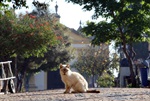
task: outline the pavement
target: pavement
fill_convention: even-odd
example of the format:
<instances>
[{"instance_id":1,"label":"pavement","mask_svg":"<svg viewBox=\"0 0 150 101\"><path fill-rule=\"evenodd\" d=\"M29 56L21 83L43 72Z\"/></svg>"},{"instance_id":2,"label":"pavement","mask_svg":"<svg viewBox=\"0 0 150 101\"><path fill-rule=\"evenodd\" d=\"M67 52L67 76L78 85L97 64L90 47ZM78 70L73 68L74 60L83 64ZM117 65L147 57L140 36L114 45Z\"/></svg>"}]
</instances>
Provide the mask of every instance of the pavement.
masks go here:
<instances>
[{"instance_id":1,"label":"pavement","mask_svg":"<svg viewBox=\"0 0 150 101\"><path fill-rule=\"evenodd\" d=\"M97 88L95 89L102 91L99 93L82 93L68 94L64 94L64 89L45 90L43 91L27 92L23 93L7 94L0 94L0 101L150 101L150 89L148 88ZM93 89L92 87L91 89Z\"/></svg>"}]
</instances>

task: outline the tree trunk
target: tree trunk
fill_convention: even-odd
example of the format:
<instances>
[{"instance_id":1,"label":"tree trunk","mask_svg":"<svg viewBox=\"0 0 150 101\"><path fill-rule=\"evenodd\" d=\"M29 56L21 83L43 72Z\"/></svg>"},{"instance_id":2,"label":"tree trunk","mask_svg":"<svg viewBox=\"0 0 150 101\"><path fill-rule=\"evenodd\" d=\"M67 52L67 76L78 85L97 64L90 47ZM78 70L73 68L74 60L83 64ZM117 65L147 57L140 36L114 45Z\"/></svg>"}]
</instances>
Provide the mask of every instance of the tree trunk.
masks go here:
<instances>
[{"instance_id":1,"label":"tree trunk","mask_svg":"<svg viewBox=\"0 0 150 101\"><path fill-rule=\"evenodd\" d=\"M17 91L17 92L21 92L23 87L24 81L25 76L27 67L28 67L29 59L26 58L24 61L23 66L22 64L22 69L18 75L17 76L17 89L16 87Z\"/></svg>"},{"instance_id":2,"label":"tree trunk","mask_svg":"<svg viewBox=\"0 0 150 101\"><path fill-rule=\"evenodd\" d=\"M92 78L92 87L95 88L95 75L93 75Z\"/></svg>"},{"instance_id":3,"label":"tree trunk","mask_svg":"<svg viewBox=\"0 0 150 101\"><path fill-rule=\"evenodd\" d=\"M136 80L134 71L133 66L134 66L132 57L130 57L129 52L127 52L126 44L123 44L123 50L128 60L129 64L130 72L132 74L130 74L132 85L132 87L136 87Z\"/></svg>"},{"instance_id":4,"label":"tree trunk","mask_svg":"<svg viewBox=\"0 0 150 101\"><path fill-rule=\"evenodd\" d=\"M22 84L22 76L23 75L19 74L15 77L17 77L17 83L16 92L21 92Z\"/></svg>"},{"instance_id":5,"label":"tree trunk","mask_svg":"<svg viewBox=\"0 0 150 101\"><path fill-rule=\"evenodd\" d=\"M135 74L133 68L133 59L132 58L134 57L130 56L129 50L128 52L126 47L127 43L126 41L127 41L125 37L125 34L123 32L123 27L122 29L121 25L119 25L119 29L121 36L122 43L123 47L123 51L125 54L127 59L128 59L130 71L131 74L130 74L132 85L132 87L136 87L136 81ZM131 49L133 48L132 45L132 33L131 36L130 41L131 47L130 45ZM132 53L133 51L130 52L134 55L136 55Z\"/></svg>"}]
</instances>

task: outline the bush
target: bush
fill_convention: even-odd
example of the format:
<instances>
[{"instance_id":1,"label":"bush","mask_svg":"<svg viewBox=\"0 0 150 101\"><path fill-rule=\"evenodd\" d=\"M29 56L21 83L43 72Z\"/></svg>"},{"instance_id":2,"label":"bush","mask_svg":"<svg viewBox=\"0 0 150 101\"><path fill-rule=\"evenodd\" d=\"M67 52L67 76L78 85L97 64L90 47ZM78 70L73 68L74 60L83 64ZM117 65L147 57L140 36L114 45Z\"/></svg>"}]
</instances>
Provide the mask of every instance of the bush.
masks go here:
<instances>
[{"instance_id":1,"label":"bush","mask_svg":"<svg viewBox=\"0 0 150 101\"><path fill-rule=\"evenodd\" d=\"M98 86L103 87L113 87L115 85L114 80L114 76L107 74L103 75L102 76L98 78L97 82Z\"/></svg>"}]
</instances>

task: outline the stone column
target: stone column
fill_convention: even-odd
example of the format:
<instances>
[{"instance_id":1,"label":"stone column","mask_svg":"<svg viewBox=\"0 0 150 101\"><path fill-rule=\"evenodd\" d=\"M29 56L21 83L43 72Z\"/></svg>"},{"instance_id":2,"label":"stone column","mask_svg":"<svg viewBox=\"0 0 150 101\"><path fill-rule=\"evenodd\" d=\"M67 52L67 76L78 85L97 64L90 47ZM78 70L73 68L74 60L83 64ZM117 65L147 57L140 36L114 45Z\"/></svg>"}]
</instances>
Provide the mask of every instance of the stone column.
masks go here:
<instances>
[{"instance_id":1,"label":"stone column","mask_svg":"<svg viewBox=\"0 0 150 101\"><path fill-rule=\"evenodd\" d=\"M44 72L44 89L47 89L47 72Z\"/></svg>"}]
</instances>

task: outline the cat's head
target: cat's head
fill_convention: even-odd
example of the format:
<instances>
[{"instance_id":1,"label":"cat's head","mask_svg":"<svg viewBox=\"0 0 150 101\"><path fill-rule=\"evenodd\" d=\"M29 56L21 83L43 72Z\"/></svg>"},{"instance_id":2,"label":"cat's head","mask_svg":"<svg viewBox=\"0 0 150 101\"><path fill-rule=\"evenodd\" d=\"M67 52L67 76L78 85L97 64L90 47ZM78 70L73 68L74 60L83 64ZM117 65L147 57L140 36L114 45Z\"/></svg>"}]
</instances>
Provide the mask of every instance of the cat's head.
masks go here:
<instances>
[{"instance_id":1,"label":"cat's head","mask_svg":"<svg viewBox=\"0 0 150 101\"><path fill-rule=\"evenodd\" d=\"M70 65L68 64L60 64L60 73L63 75L68 75L68 74L70 71Z\"/></svg>"}]
</instances>

